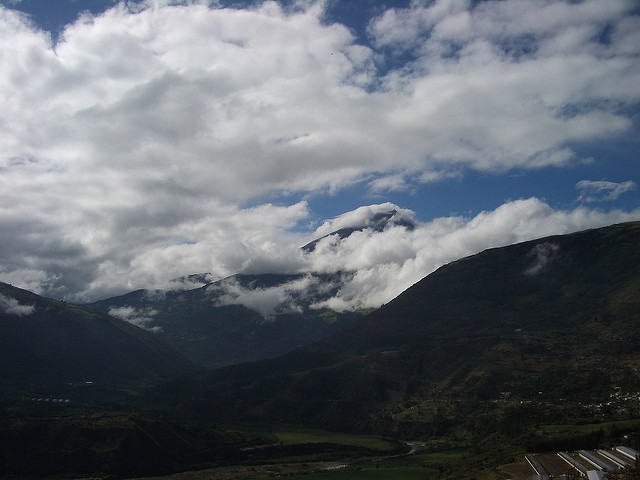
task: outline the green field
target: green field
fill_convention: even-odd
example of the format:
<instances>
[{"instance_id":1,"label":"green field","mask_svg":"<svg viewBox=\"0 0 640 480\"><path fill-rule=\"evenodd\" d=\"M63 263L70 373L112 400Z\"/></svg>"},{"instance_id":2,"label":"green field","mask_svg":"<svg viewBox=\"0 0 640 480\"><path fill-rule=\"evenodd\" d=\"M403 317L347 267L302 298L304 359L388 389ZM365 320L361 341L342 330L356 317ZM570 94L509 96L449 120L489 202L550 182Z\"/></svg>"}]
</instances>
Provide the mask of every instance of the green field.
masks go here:
<instances>
[{"instance_id":1,"label":"green field","mask_svg":"<svg viewBox=\"0 0 640 480\"><path fill-rule=\"evenodd\" d=\"M365 468L358 470L347 469L339 471L318 473L307 475L296 476L276 477L274 478L285 478L288 480L380 480L392 479L413 480L423 480L435 478L437 472L433 469L422 467L399 467L395 468Z\"/></svg>"},{"instance_id":2,"label":"green field","mask_svg":"<svg viewBox=\"0 0 640 480\"><path fill-rule=\"evenodd\" d=\"M335 432L331 432L313 429L306 429L291 427L277 427L269 433L274 436L284 445L292 445L310 443L332 443L332 444L353 446L386 452L394 450L399 446L395 443L385 440L380 437L372 435L354 434Z\"/></svg>"},{"instance_id":3,"label":"green field","mask_svg":"<svg viewBox=\"0 0 640 480\"><path fill-rule=\"evenodd\" d=\"M632 429L640 426L640 419L634 419L630 420L622 420L598 423L574 424L559 424L541 425L540 428L543 433L562 433L566 432L581 433L587 433L596 430L614 427L622 429Z\"/></svg>"},{"instance_id":4,"label":"green field","mask_svg":"<svg viewBox=\"0 0 640 480\"><path fill-rule=\"evenodd\" d=\"M426 453L419 453L411 457L425 463L439 463L459 460L469 453L464 449L454 449L452 450L446 450L438 452Z\"/></svg>"}]
</instances>

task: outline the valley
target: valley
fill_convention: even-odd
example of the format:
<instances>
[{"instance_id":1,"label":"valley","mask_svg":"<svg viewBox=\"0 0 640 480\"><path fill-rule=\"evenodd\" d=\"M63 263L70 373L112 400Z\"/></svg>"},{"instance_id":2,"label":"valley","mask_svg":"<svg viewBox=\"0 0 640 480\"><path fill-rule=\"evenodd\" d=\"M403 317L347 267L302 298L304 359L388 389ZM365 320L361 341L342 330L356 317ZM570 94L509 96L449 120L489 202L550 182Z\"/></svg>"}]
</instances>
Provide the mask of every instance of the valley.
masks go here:
<instances>
[{"instance_id":1,"label":"valley","mask_svg":"<svg viewBox=\"0 0 640 480\"><path fill-rule=\"evenodd\" d=\"M0 0L0 480L640 480L640 468L618 457L621 447L640 450L640 0Z\"/></svg>"},{"instance_id":2,"label":"valley","mask_svg":"<svg viewBox=\"0 0 640 480\"><path fill-rule=\"evenodd\" d=\"M98 478L167 478L182 479L235 478L375 479L379 478L524 479L532 474L525 455L557 470L556 452L596 451L624 444L638 450L640 429L640 223L635 222L536 240L490 250L447 264L377 310L339 317L335 312L316 312L307 325L331 325L335 330L284 342L283 353L250 347L246 336L227 334L234 325L263 333L283 321L283 311L270 320L246 306L218 304L223 286L217 282L158 298L141 291L83 307L47 299L2 283L2 391L1 415L3 475L15 478L67 478L75 476ZM154 312L165 333L181 328L192 337L205 334L224 351L253 351L257 358L228 357L218 368L205 368L213 357L188 356L157 332L107 315L110 310L127 307ZM232 279L245 290L275 288L302 280L323 296L336 290L339 278L255 276ZM304 322L305 308L288 322ZM182 312L170 318L162 310Z\"/></svg>"}]
</instances>

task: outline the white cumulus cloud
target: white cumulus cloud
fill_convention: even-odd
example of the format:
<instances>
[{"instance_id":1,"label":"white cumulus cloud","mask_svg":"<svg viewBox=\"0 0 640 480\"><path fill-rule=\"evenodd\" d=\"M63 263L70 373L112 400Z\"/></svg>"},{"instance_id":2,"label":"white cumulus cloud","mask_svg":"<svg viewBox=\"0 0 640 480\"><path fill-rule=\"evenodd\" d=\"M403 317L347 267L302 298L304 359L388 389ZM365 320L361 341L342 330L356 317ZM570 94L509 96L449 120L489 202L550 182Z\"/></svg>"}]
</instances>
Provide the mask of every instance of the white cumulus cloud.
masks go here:
<instances>
[{"instance_id":1,"label":"white cumulus cloud","mask_svg":"<svg viewBox=\"0 0 640 480\"><path fill-rule=\"evenodd\" d=\"M195 272L210 272L218 278L244 270L264 271L272 257L292 271L300 271L308 260L286 254L301 239L290 232L312 215L306 201L278 202L280 193L316 194L336 193L358 182L367 182L373 191L411 191L410 184L436 181L472 169L491 173L577 163L576 142L615 138L633 128L631 109L640 101L639 20L630 2L461 2L441 1L382 12L369 25L370 44L363 45L346 25L326 22L322 2L300 2L290 10L268 1L253 8L218 8L217 2L161 0L135 4L122 2L98 15L83 14L54 39L16 11L0 6L0 275L38 292L74 301L87 301L131 290L165 285L168 279ZM361 273L360 280L396 277L395 285L404 286L442 260L474 248L447 248L443 256L423 253L416 231L405 238L392 228L378 235L361 234L362 249L349 240L340 259L346 269L383 262ZM467 221L455 218L434 220L432 229L458 224L463 232L493 218L489 212ZM364 303L389 297L389 293L367 286ZM507 227L486 237L499 243L516 238ZM570 228L575 211L554 226L561 231ZM327 269L328 258L313 257L311 265ZM453 241L485 244L452 232ZM399 53L411 60L398 66Z\"/></svg>"},{"instance_id":2,"label":"white cumulus cloud","mask_svg":"<svg viewBox=\"0 0 640 480\"><path fill-rule=\"evenodd\" d=\"M351 270L357 273L332 299L317 303L316 307L328 307L337 310L372 307L377 307L391 300L415 283L444 264L489 248L507 245L551 235L568 233L622 222L640 219L640 209L630 212L615 210L607 213L582 207L571 210L556 210L538 198L529 198L505 203L493 211L485 211L473 217L445 217L417 225L412 231L399 226L381 232L369 231L358 232L341 241L329 236L320 242L316 249L307 254L308 268L317 271L328 272L340 270ZM547 250L536 252L531 273L535 273L551 260L553 252L553 246Z\"/></svg>"}]
</instances>

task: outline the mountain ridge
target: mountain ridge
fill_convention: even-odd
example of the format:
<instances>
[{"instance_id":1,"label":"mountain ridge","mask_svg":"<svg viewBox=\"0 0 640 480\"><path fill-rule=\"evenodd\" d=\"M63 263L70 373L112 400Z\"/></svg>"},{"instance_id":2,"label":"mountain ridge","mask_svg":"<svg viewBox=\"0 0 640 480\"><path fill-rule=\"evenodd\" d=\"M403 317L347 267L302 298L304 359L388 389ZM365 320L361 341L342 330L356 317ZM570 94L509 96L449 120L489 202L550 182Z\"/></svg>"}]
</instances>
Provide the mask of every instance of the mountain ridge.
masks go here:
<instances>
[{"instance_id":1,"label":"mountain ridge","mask_svg":"<svg viewBox=\"0 0 640 480\"><path fill-rule=\"evenodd\" d=\"M357 309L338 312L320 305L335 295L356 273L343 270L331 273L305 271L294 273L239 273L211 282L209 274L197 274L181 277L171 282L179 289L159 290L141 289L90 303L86 307L112 315L153 331L184 355L201 366L216 367L274 357L316 341L339 330L372 309ZM395 209L379 209L364 209L364 217L345 220L350 226L337 229L301 247L303 254L311 254L319 243L330 236L341 242L355 232L367 230L381 232L390 227L400 226L411 231L416 226L409 217ZM196 288L187 287L199 283L204 284Z\"/></svg>"},{"instance_id":2,"label":"mountain ridge","mask_svg":"<svg viewBox=\"0 0 640 480\"><path fill-rule=\"evenodd\" d=\"M103 392L132 388L137 389L161 380L180 376L195 371L195 366L154 335L124 321L71 304L41 297L31 292L0 282L0 371L2 379L1 387L4 393L29 392L43 393L47 392L70 393L84 396L88 389ZM80 393L79 386L87 386Z\"/></svg>"},{"instance_id":3,"label":"mountain ridge","mask_svg":"<svg viewBox=\"0 0 640 480\"><path fill-rule=\"evenodd\" d=\"M415 223L406 217L401 215L395 208L388 211L378 212L374 214L359 225L337 229L310 242L300 248L306 253L312 253L320 241L329 237L336 236L340 240L347 238L353 233L367 229L377 232L381 232L390 226L401 226L412 232L415 227Z\"/></svg>"},{"instance_id":4,"label":"mountain ridge","mask_svg":"<svg viewBox=\"0 0 640 480\"><path fill-rule=\"evenodd\" d=\"M90 309L126 318L131 322L138 322L148 329L155 329L157 335L195 363L205 367L215 367L274 357L313 342L338 330L363 314L359 311L336 312L326 308L312 308L313 304L327 298L352 274L347 271L331 274L302 273L296 274L238 274L188 291L151 292L139 290L86 305Z\"/></svg>"},{"instance_id":5,"label":"mountain ridge","mask_svg":"<svg viewBox=\"0 0 640 480\"><path fill-rule=\"evenodd\" d=\"M542 398L576 404L606 398L615 385L627 390L640 387L637 371L640 363L640 221L565 235L554 236L488 250L445 265L376 311L314 345L274 359L215 371L180 384L180 390L189 392L190 402L171 400L174 408L214 411L229 417L255 421L275 420L338 429L366 430L382 433L461 428L460 423L472 421L460 411L471 402L481 402L487 410L505 391L516 401L540 403ZM159 399L171 397L171 384L155 391Z\"/></svg>"}]
</instances>

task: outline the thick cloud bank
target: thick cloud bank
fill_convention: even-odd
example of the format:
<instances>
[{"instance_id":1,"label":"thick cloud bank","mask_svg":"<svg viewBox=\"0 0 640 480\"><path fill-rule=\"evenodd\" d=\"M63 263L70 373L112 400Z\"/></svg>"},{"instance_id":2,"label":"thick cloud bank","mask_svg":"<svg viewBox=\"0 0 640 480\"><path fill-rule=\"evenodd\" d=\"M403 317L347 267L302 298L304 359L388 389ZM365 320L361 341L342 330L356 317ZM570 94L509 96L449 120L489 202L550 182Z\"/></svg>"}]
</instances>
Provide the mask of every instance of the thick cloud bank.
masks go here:
<instances>
[{"instance_id":1,"label":"thick cloud bank","mask_svg":"<svg viewBox=\"0 0 640 480\"><path fill-rule=\"evenodd\" d=\"M215 304L223 305L240 304L257 311L266 319L272 318L279 313L302 313L301 302L297 300L299 296L308 294L318 288L318 280L309 275L274 286L258 288L246 287L235 281L230 280L209 288L210 294L216 294Z\"/></svg>"},{"instance_id":2,"label":"thick cloud bank","mask_svg":"<svg viewBox=\"0 0 640 480\"><path fill-rule=\"evenodd\" d=\"M360 273L335 302L336 306L383 301L443 262L493 244L503 244L546 232L555 233L634 216L617 211L607 215L588 210L554 211L537 199L513 202L471 219L441 218L410 232L398 227L375 235L363 232L334 248L328 243L304 259L290 246L304 239L289 232L312 217L307 202L259 203L256 199L285 192L337 192L357 182L368 183L373 192L407 189L408 184L437 181L470 169L495 173L550 165L565 166L582 161L572 146L579 142L613 138L632 128L632 108L640 99L640 18L632 13L632 2L469 2L439 1L427 6L384 11L369 23L369 45L361 44L345 25L326 23L320 2L287 11L270 1L252 9L215 8L204 2L149 1L131 8L124 2L98 16L85 15L66 27L56 42L14 10L0 8L0 277L38 292L76 301L99 298L140 287L154 288L169 279L195 272L211 272L219 278L238 271L283 266L290 270L352 268ZM393 287L382 288L377 280L394 278ZM582 185L590 199L593 185Z\"/></svg>"},{"instance_id":3,"label":"thick cloud bank","mask_svg":"<svg viewBox=\"0 0 640 480\"><path fill-rule=\"evenodd\" d=\"M411 231L401 226L393 226L381 232L366 230L354 233L342 241L330 236L322 240L313 252L306 255L307 268L315 271L328 272L339 270L354 270L356 274L335 297L316 306L325 306L338 310L367 307L377 307L387 302L440 266L462 257L477 253L488 248L507 245L555 234L561 234L640 218L640 209L633 212L614 211L606 213L581 207L568 211L555 210L539 199L531 198L506 203L492 211L483 212L472 218L454 217L439 218L427 223L418 224ZM553 250L550 246L548 250L537 252L529 273L536 273L546 266L552 258ZM354 216L352 211L347 217Z\"/></svg>"}]
</instances>

